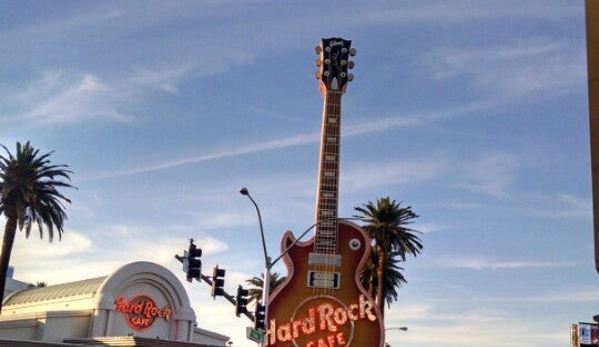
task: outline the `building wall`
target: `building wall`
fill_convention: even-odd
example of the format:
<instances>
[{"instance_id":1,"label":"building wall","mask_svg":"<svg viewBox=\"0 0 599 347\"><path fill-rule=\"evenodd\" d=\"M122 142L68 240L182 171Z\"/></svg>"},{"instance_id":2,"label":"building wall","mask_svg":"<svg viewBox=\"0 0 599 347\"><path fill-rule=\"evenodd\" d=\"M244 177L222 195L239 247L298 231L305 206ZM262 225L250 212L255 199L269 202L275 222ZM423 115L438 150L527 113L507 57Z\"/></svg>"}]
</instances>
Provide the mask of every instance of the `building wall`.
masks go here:
<instances>
[{"instance_id":1,"label":"building wall","mask_svg":"<svg viewBox=\"0 0 599 347\"><path fill-rule=\"evenodd\" d=\"M151 262L135 262L122 267L107 277L73 282L72 286L64 284L42 288L30 288L25 292L15 292L7 300L0 318L0 340L9 339L51 342L61 342L66 340L123 337L131 337L184 342L191 342L214 346L225 346L230 337L196 327L196 316L191 306L186 292L180 281L167 269Z\"/></svg>"}]
</instances>

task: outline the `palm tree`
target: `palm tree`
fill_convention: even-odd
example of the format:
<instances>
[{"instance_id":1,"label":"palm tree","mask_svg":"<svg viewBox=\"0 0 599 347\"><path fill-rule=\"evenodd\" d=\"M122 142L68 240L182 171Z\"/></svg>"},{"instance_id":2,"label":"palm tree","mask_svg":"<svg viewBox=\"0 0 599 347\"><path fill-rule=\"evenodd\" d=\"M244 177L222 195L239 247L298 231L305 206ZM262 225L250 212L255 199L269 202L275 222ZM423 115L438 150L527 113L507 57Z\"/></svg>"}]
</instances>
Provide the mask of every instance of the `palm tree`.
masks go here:
<instances>
[{"instance_id":1,"label":"palm tree","mask_svg":"<svg viewBox=\"0 0 599 347\"><path fill-rule=\"evenodd\" d=\"M38 150L32 147L28 141L24 146L17 142L15 156L3 145L1 145L8 155L4 156L0 154L0 213L5 215L6 221L0 257L0 293L4 293L7 271L17 228L21 230L25 229L25 236L29 237L32 225L37 224L41 239L45 225L51 243L56 229L60 240L63 229L63 223L67 218L64 208L63 201L72 202L57 191L57 187L65 187L74 188L70 183L69 171L66 165L51 165L49 159L52 152L40 155ZM0 300L0 312L3 304ZM69 182L60 179L67 179Z\"/></svg>"},{"instance_id":2,"label":"palm tree","mask_svg":"<svg viewBox=\"0 0 599 347\"><path fill-rule=\"evenodd\" d=\"M248 304L254 301L261 302L262 300L264 284L264 274L261 274L260 278L256 276L246 281L247 285L253 286L248 289ZM280 274L276 272L272 272L270 275L270 293L272 293L276 287L285 281L286 277L284 276L280 277Z\"/></svg>"},{"instance_id":3,"label":"palm tree","mask_svg":"<svg viewBox=\"0 0 599 347\"><path fill-rule=\"evenodd\" d=\"M397 300L398 293L396 288L401 287L401 285L408 282L400 271L405 270L397 264L401 261L398 257L398 252L390 252L384 269L383 284L385 290L384 295L384 299L388 307L392 302ZM372 297L376 297L378 288L378 282L379 278L377 272L379 256L377 251L373 250L361 274L361 278L362 284Z\"/></svg>"},{"instance_id":4,"label":"palm tree","mask_svg":"<svg viewBox=\"0 0 599 347\"><path fill-rule=\"evenodd\" d=\"M376 203L370 202L354 209L360 214L354 216L365 222L364 228L369 237L373 240L373 256L378 256L377 260L371 259L371 268L376 263L376 276L369 274L370 279L368 286L370 293L376 294L376 302L384 313L384 302L390 298L394 298L394 289L401 284L402 280L394 280L385 278L389 261L395 266L397 261L389 260L394 258L405 262L407 253L417 257L423 246L418 236L420 232L405 226L411 224L418 215L412 211L411 206L403 207L394 200L387 197L378 199ZM399 272L400 268L394 269ZM401 276L404 282L406 280Z\"/></svg>"}]
</instances>

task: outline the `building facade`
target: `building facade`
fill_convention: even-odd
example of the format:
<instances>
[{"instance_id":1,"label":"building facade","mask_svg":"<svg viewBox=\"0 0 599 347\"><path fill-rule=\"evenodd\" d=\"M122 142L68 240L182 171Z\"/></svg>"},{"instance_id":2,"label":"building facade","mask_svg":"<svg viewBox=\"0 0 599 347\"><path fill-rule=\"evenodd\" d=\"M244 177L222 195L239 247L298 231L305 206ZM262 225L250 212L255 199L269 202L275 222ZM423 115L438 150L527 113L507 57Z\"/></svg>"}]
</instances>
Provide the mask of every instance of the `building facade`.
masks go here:
<instances>
[{"instance_id":1,"label":"building facade","mask_svg":"<svg viewBox=\"0 0 599 347\"><path fill-rule=\"evenodd\" d=\"M44 287L32 287L16 291L6 296L0 320L0 347L3 343L29 343L33 346L53 345L150 346L225 346L230 337L196 327L196 317L184 287L172 272L157 264L149 262L135 262L124 266L108 276Z\"/></svg>"}]
</instances>

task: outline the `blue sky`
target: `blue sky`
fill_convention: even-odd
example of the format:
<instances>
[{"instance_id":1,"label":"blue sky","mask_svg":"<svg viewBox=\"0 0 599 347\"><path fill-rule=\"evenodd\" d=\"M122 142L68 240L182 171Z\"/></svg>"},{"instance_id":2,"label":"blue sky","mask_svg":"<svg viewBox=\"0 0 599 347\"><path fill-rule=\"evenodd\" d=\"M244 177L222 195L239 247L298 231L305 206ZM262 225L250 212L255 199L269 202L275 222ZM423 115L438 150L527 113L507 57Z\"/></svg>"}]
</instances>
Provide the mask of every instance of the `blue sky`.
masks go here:
<instances>
[{"instance_id":1,"label":"blue sky","mask_svg":"<svg viewBox=\"0 0 599 347\"><path fill-rule=\"evenodd\" d=\"M229 292L261 272L263 258L256 215L252 204L237 192L246 185L262 210L268 251L275 256L285 229L299 234L313 224L322 104L315 73L313 48L324 36L351 39L357 51L355 77L343 98L339 216L351 217L354 207L387 195L420 214L413 227L423 232L424 253L403 263L408 284L399 290L399 298L386 313L387 327L408 326L409 331L389 330L387 340L392 346L442 346L553 347L569 345L569 323L591 321L599 306L599 280L593 261L584 8L582 0L426 1L171 1L0 1L0 143L14 149L15 141L29 141L43 151L54 151L53 162L70 165L77 190L65 191L73 203L67 207L69 218L61 243L18 236L12 258L16 279L53 284L105 275L128 262L147 259L168 267L185 282L201 327L230 335L235 346L252 346L245 338L246 320L234 317L234 308L222 298L213 301L205 284L188 285L173 254L181 253L191 236L203 250L204 273L218 265L227 269L226 287Z\"/></svg>"}]
</instances>

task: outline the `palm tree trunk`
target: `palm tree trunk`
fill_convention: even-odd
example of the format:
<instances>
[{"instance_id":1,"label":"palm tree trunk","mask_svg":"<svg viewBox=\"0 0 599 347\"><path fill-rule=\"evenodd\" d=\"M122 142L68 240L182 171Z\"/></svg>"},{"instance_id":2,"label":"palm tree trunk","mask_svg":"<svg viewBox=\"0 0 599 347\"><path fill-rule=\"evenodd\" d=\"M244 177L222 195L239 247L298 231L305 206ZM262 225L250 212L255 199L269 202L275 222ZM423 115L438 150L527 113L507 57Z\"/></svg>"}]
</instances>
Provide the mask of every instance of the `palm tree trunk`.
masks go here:
<instances>
[{"instance_id":1,"label":"palm tree trunk","mask_svg":"<svg viewBox=\"0 0 599 347\"><path fill-rule=\"evenodd\" d=\"M376 247L380 248L378 250L379 259L378 260L377 275L378 279L377 288L377 295L376 302L379 306L380 311L382 316L384 317L385 292L384 283L385 285L384 276L384 271L386 267L387 255L383 248L379 246Z\"/></svg>"},{"instance_id":2,"label":"palm tree trunk","mask_svg":"<svg viewBox=\"0 0 599 347\"><path fill-rule=\"evenodd\" d=\"M3 304L7 273L14 241L17 228L17 222L16 218L8 218L5 227L4 234L0 256L0 291L2 299L0 301L0 312L1 312Z\"/></svg>"}]
</instances>

